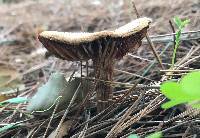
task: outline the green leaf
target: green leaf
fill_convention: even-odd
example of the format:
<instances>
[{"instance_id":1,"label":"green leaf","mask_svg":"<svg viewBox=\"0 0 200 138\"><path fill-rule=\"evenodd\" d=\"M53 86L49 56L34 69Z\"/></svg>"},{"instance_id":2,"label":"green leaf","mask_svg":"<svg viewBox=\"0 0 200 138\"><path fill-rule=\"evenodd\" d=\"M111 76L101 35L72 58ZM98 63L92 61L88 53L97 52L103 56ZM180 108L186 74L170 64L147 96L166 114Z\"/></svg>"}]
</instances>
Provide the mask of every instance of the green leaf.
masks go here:
<instances>
[{"instance_id":1,"label":"green leaf","mask_svg":"<svg viewBox=\"0 0 200 138\"><path fill-rule=\"evenodd\" d=\"M173 68L175 63L176 53L178 48L180 44L180 42L181 38L180 40L181 33L183 29L189 22L189 20L186 20L182 21L179 17L175 16L177 17L174 17L174 21L177 27L178 27L178 31L176 32L175 39L175 47L173 53L172 59L172 63L171 68Z\"/></svg>"},{"instance_id":2,"label":"green leaf","mask_svg":"<svg viewBox=\"0 0 200 138\"><path fill-rule=\"evenodd\" d=\"M163 95L164 94L167 98L171 99L175 99L177 100L180 99L178 100L183 99L188 95L183 94L180 86L178 83L170 81L168 81L164 82L161 86L160 89Z\"/></svg>"},{"instance_id":3,"label":"green leaf","mask_svg":"<svg viewBox=\"0 0 200 138\"><path fill-rule=\"evenodd\" d=\"M172 101L169 101L161 105L162 108L164 109L168 109L182 103L185 103L185 101L178 100L180 101L174 100L170 100Z\"/></svg>"},{"instance_id":4,"label":"green leaf","mask_svg":"<svg viewBox=\"0 0 200 138\"><path fill-rule=\"evenodd\" d=\"M190 21L191 20L186 19L187 20L182 21L182 25L181 25L183 29L186 25L188 25Z\"/></svg>"},{"instance_id":5,"label":"green leaf","mask_svg":"<svg viewBox=\"0 0 200 138\"><path fill-rule=\"evenodd\" d=\"M161 107L166 109L182 103L187 103L191 105L191 106L195 108L199 108L200 102L199 104L200 98L200 71L196 72L189 73L182 78L179 83L178 83L167 81L162 84L161 85L160 89L163 94L168 98L170 99L170 101L166 103L164 103Z\"/></svg>"},{"instance_id":6,"label":"green leaf","mask_svg":"<svg viewBox=\"0 0 200 138\"><path fill-rule=\"evenodd\" d=\"M136 134L132 134L127 137L129 138L139 138Z\"/></svg>"},{"instance_id":7,"label":"green leaf","mask_svg":"<svg viewBox=\"0 0 200 138\"><path fill-rule=\"evenodd\" d=\"M185 26L189 24L190 23L190 19L189 21L188 19L184 21L183 24Z\"/></svg>"},{"instance_id":8,"label":"green leaf","mask_svg":"<svg viewBox=\"0 0 200 138\"><path fill-rule=\"evenodd\" d=\"M162 136L162 132L156 132L152 134L151 134L145 138L161 138Z\"/></svg>"},{"instance_id":9,"label":"green leaf","mask_svg":"<svg viewBox=\"0 0 200 138\"><path fill-rule=\"evenodd\" d=\"M176 36L175 34L176 40L175 39L176 45L177 49L179 46L181 33L181 30L179 30L178 32L177 30Z\"/></svg>"},{"instance_id":10,"label":"green leaf","mask_svg":"<svg viewBox=\"0 0 200 138\"><path fill-rule=\"evenodd\" d=\"M180 18L176 16L174 17L174 21L178 28L181 26L182 22Z\"/></svg>"},{"instance_id":11,"label":"green leaf","mask_svg":"<svg viewBox=\"0 0 200 138\"><path fill-rule=\"evenodd\" d=\"M180 82L180 84L182 92L190 96L188 98L200 100L200 72L198 71L199 72L195 72L189 73L182 78Z\"/></svg>"},{"instance_id":12,"label":"green leaf","mask_svg":"<svg viewBox=\"0 0 200 138\"><path fill-rule=\"evenodd\" d=\"M190 20L187 19L182 21L179 17L175 16L177 17L174 17L174 21L176 25L179 29L183 29L185 26L189 24Z\"/></svg>"},{"instance_id":13,"label":"green leaf","mask_svg":"<svg viewBox=\"0 0 200 138\"><path fill-rule=\"evenodd\" d=\"M16 104L23 103L27 101L28 101L28 99L24 97L15 97L17 98L13 98L3 101L4 102L0 102L0 106L1 105L8 103Z\"/></svg>"}]
</instances>

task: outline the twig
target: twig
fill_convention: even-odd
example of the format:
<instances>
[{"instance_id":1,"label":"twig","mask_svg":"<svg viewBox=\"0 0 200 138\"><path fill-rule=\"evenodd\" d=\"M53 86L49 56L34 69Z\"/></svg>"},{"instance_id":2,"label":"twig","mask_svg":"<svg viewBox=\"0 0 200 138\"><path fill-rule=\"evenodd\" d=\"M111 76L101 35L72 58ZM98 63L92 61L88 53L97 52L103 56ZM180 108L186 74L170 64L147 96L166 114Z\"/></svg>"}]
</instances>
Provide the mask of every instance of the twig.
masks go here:
<instances>
[{"instance_id":1,"label":"twig","mask_svg":"<svg viewBox=\"0 0 200 138\"><path fill-rule=\"evenodd\" d=\"M83 130L80 134L78 138L84 138L85 135L87 131L88 127L88 123L87 122ZM90 117L90 116L90 112L87 118L88 121Z\"/></svg>"},{"instance_id":2,"label":"twig","mask_svg":"<svg viewBox=\"0 0 200 138\"><path fill-rule=\"evenodd\" d=\"M93 86L93 88L90 88L86 96L80 106L78 110L75 115L76 118L78 115L79 115L83 108L86 104L89 99L92 95L95 90L97 82L96 79ZM71 128L71 130L73 126L74 128L74 126L77 122L76 123L74 119L73 122L71 126ZM86 123L90 121L89 119L88 121L84 122Z\"/></svg>"},{"instance_id":3,"label":"twig","mask_svg":"<svg viewBox=\"0 0 200 138\"><path fill-rule=\"evenodd\" d=\"M83 123L76 128L78 128L84 125L88 122L91 122L95 120L101 118L99 117L103 118L109 115L111 110L115 107L117 107L117 104L115 103L120 103L124 101L127 96L133 91L142 79L140 77L131 88L126 91L123 95L124 96L122 96L111 104L109 107L102 111L100 113L93 117L89 120ZM105 116L102 116L103 115Z\"/></svg>"},{"instance_id":4,"label":"twig","mask_svg":"<svg viewBox=\"0 0 200 138\"><path fill-rule=\"evenodd\" d=\"M193 116L193 114L196 115L200 114L200 110L191 108L185 111L170 119L166 122L163 124L168 124L181 118L185 118L184 117L189 115Z\"/></svg>"},{"instance_id":5,"label":"twig","mask_svg":"<svg viewBox=\"0 0 200 138\"><path fill-rule=\"evenodd\" d=\"M142 76L146 75L151 68L153 67L156 62L156 59L153 60L153 61L143 73ZM170 47L172 43L170 41L165 47L160 54L161 55Z\"/></svg>"},{"instance_id":6,"label":"twig","mask_svg":"<svg viewBox=\"0 0 200 138\"><path fill-rule=\"evenodd\" d=\"M34 138L34 135L40 130L41 126L45 124L46 122L47 124L47 121L51 118L49 118L47 119L40 124L36 130L32 133L31 138Z\"/></svg>"},{"instance_id":7,"label":"twig","mask_svg":"<svg viewBox=\"0 0 200 138\"><path fill-rule=\"evenodd\" d=\"M189 121L183 122L174 126L168 128L164 130L162 130L162 133L165 133L170 130L185 124L190 123L191 123L190 119Z\"/></svg>"},{"instance_id":8,"label":"twig","mask_svg":"<svg viewBox=\"0 0 200 138\"><path fill-rule=\"evenodd\" d=\"M82 77L86 80L98 81L103 82L108 84L112 84L114 86L121 86L119 85L126 87L126 88L130 88L130 87L134 86L134 84L119 82L111 81L107 81L99 79L95 79L90 77ZM153 89L153 88L157 89L158 87L151 85L153 86L149 86L141 84L136 87L137 88L146 88ZM154 82L154 80L150 80L153 82ZM76 78L80 78L78 77L73 77Z\"/></svg>"},{"instance_id":9,"label":"twig","mask_svg":"<svg viewBox=\"0 0 200 138\"><path fill-rule=\"evenodd\" d=\"M162 69L164 69L164 67L160 58L156 51L155 47L150 38L148 34L148 33L147 31L146 38L147 40L153 53L156 58ZM135 12L137 16L138 19L140 16L138 12L135 4L133 0L132 1L132 5Z\"/></svg>"},{"instance_id":10,"label":"twig","mask_svg":"<svg viewBox=\"0 0 200 138\"><path fill-rule=\"evenodd\" d=\"M144 77L140 75L133 73L132 73L125 71L117 69L114 69L114 71L120 72L126 74L134 76L148 80L153 81L155 81L146 77Z\"/></svg>"},{"instance_id":11,"label":"twig","mask_svg":"<svg viewBox=\"0 0 200 138\"><path fill-rule=\"evenodd\" d=\"M175 34L175 32L176 34L175 29L170 19L169 22L169 23L172 30L173 35L173 39L174 47L175 49L176 41L175 42L176 39Z\"/></svg>"},{"instance_id":12,"label":"twig","mask_svg":"<svg viewBox=\"0 0 200 138\"><path fill-rule=\"evenodd\" d=\"M16 24L9 29L7 31L0 35L0 38L4 38L5 37L14 31L18 28L20 27L18 26L20 26L24 23L20 21L20 22Z\"/></svg>"},{"instance_id":13,"label":"twig","mask_svg":"<svg viewBox=\"0 0 200 138\"><path fill-rule=\"evenodd\" d=\"M92 134L98 132L100 131L98 130L102 130L100 129L105 128L105 126L111 125L115 122L117 122L117 120L115 121L112 120L114 119L111 119L107 120L103 122L96 125L94 125L89 128L88 128L86 137L94 135ZM74 138L78 137L78 135L82 132L79 132L77 133L70 138Z\"/></svg>"},{"instance_id":14,"label":"twig","mask_svg":"<svg viewBox=\"0 0 200 138\"><path fill-rule=\"evenodd\" d=\"M200 33L200 30L195 30L197 31L191 31L181 32L181 35L190 35L190 37L193 33L193 35L197 35L197 37ZM163 37L175 35L177 33L169 33L169 34L155 35L150 36L150 38L154 38Z\"/></svg>"},{"instance_id":15,"label":"twig","mask_svg":"<svg viewBox=\"0 0 200 138\"><path fill-rule=\"evenodd\" d=\"M119 133L121 132L128 127L137 121L138 121L144 116L148 114L157 108L160 104L161 103L166 99L161 97L163 96L161 95L157 96L153 101L152 99L151 103L137 114L133 116L134 117L130 119L119 128L121 129L117 132ZM158 99L161 98L161 99L158 103Z\"/></svg>"},{"instance_id":16,"label":"twig","mask_svg":"<svg viewBox=\"0 0 200 138\"><path fill-rule=\"evenodd\" d=\"M45 132L43 136L43 138L45 138L47 134L48 130L48 129L50 126L52 120L58 107L60 99L58 99L57 103L50 118L50 119Z\"/></svg>"},{"instance_id":17,"label":"twig","mask_svg":"<svg viewBox=\"0 0 200 138\"><path fill-rule=\"evenodd\" d=\"M188 74L186 73L173 74L171 72L168 74L165 75L170 77L174 76L180 76ZM171 73L171 74L170 75L170 73Z\"/></svg>"},{"instance_id":18,"label":"twig","mask_svg":"<svg viewBox=\"0 0 200 138\"><path fill-rule=\"evenodd\" d=\"M106 137L106 138L113 137L114 137L116 132L117 132L117 128L122 125L132 112L133 110L138 104L141 99L144 95L144 94L143 92L133 104L126 112L121 118L114 126L109 132Z\"/></svg>"},{"instance_id":19,"label":"twig","mask_svg":"<svg viewBox=\"0 0 200 138\"><path fill-rule=\"evenodd\" d=\"M190 123L186 130L182 137L182 138L186 138L189 131L190 131L192 123L191 125Z\"/></svg>"},{"instance_id":20,"label":"twig","mask_svg":"<svg viewBox=\"0 0 200 138\"><path fill-rule=\"evenodd\" d=\"M129 53L125 56L129 56L140 60L146 61L152 63L154 62L154 60L150 60L146 58L141 57L136 55L134 55L130 53ZM171 64L170 63L166 63L162 62L163 65L167 65L171 66ZM160 53L159 56L161 55Z\"/></svg>"},{"instance_id":21,"label":"twig","mask_svg":"<svg viewBox=\"0 0 200 138\"><path fill-rule=\"evenodd\" d=\"M185 67L184 63L188 61L196 51L197 53L200 48L200 46L198 46L194 48L191 48L189 52L187 53L185 57L182 58L182 61L181 59L178 63L177 61L177 65L176 69L179 69Z\"/></svg>"},{"instance_id":22,"label":"twig","mask_svg":"<svg viewBox=\"0 0 200 138\"><path fill-rule=\"evenodd\" d=\"M78 91L81 85L81 83L80 83L73 96L64 114L59 123L55 132L56 136L55 134L55 138L58 136L59 130L61 126L64 121L64 120L66 117L69 111L69 110L77 96L79 91Z\"/></svg>"},{"instance_id":23,"label":"twig","mask_svg":"<svg viewBox=\"0 0 200 138\"><path fill-rule=\"evenodd\" d=\"M150 36L152 42L157 43L166 43L173 42L173 35L175 35L175 33L171 33L171 34L158 35ZM181 33L181 40L186 40L184 41L191 40L196 40L200 39L200 30L196 31L190 31ZM147 40L143 40L143 44L147 44Z\"/></svg>"}]
</instances>

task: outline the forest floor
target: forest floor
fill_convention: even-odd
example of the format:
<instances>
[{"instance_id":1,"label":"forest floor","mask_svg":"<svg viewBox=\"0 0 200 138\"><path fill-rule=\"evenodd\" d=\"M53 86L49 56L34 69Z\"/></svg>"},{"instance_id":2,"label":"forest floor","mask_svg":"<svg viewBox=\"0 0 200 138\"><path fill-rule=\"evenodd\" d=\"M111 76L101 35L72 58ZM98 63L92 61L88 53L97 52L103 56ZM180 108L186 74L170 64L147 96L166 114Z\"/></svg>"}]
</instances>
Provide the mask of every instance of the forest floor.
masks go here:
<instances>
[{"instance_id":1,"label":"forest floor","mask_svg":"<svg viewBox=\"0 0 200 138\"><path fill-rule=\"evenodd\" d=\"M79 31L91 32L114 29L127 23L137 18L135 12L132 7L131 1L127 0L72 0L25 0L0 1L0 101L0 102L18 96L31 98L37 91L40 86L47 81L51 73L58 71L63 72L68 78L73 71L81 72L80 62L76 62L64 61L52 56L48 56L45 49L37 38L40 32L47 30L69 32L81 32ZM87 110L91 109L91 116L88 118L84 116L85 112L74 117L73 112L68 115L62 125L59 133L59 137L77 137L85 135L81 137L105 137L139 97L143 93L143 97L130 113L126 120L119 125L119 129L115 129L115 137L126 137L133 133L143 137L151 133L159 131L163 132L164 137L200 137L199 116L200 112L187 106L182 105L166 110L161 109L160 106L164 99L160 94L158 88L152 89L148 88L135 89L124 101L120 101L117 107L113 107L109 116L105 113L101 114L99 118L91 119L97 113L88 105ZM148 17L153 20L148 31L151 39L155 46L166 70L170 67L173 50L173 31L169 21L173 21L173 19L176 15L182 19L188 19L191 21L184 30L180 47L177 52L177 62L184 61L178 70L189 69L200 69L199 57L200 51L200 0L148 0L133 0L141 17ZM26 113L27 102L18 104L7 104L0 107L0 137L53 137L56 129L64 113L64 110L52 115L32 114ZM119 98L137 81L145 74L145 78L141 80L140 85L145 87L159 85L166 72L160 72L161 69L154 56L145 38L141 47L136 51L127 55L116 64L115 68L119 70L114 72L114 81L121 85L115 86L114 95ZM1 76L6 75L10 78L5 81L13 87L18 86L17 90L2 87L5 82ZM174 79L179 79L183 74L178 73L174 75ZM91 105L95 105L94 99L90 99ZM51 117L53 117L50 127L48 124ZM189 59L192 62L185 64ZM92 76L93 70L89 70ZM187 53L192 53L188 57ZM89 123L85 122L90 119ZM10 126L7 124L15 124ZM184 59L187 55L187 60ZM10 83L14 80L16 82Z\"/></svg>"}]
</instances>

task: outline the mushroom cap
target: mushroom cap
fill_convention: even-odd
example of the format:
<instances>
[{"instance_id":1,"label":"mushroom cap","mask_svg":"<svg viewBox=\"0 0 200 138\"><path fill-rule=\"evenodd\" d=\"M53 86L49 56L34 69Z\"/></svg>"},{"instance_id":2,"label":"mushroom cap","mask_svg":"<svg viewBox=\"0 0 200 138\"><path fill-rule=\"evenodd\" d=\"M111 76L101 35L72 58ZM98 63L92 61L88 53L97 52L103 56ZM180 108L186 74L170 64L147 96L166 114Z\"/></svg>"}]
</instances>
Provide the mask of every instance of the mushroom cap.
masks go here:
<instances>
[{"instance_id":1,"label":"mushroom cap","mask_svg":"<svg viewBox=\"0 0 200 138\"><path fill-rule=\"evenodd\" d=\"M98 56L102 56L105 50L106 50L107 56L113 57L115 58L119 58L123 57L126 53L131 51L135 49L141 45L141 41L145 36L150 23L151 23L151 19L144 17L145 18L141 18L134 20L127 24L112 31L106 31L108 30L97 32L92 33L86 32L65 32L49 31L45 31L39 34L39 39L42 43L49 51L51 53L62 59L68 60L71 61L76 61L92 59L96 58Z\"/></svg>"}]
</instances>

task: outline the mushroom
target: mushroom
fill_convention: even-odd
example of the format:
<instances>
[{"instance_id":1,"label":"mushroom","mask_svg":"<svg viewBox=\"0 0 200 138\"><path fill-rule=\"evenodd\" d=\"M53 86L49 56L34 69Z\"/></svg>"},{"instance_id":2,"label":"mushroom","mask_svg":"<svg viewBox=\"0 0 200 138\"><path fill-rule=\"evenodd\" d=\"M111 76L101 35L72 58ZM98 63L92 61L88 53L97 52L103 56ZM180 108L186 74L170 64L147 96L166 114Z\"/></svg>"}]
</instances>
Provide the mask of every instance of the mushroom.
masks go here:
<instances>
[{"instance_id":1,"label":"mushroom","mask_svg":"<svg viewBox=\"0 0 200 138\"><path fill-rule=\"evenodd\" d=\"M151 19L145 17L134 20L127 24L112 31L106 31L108 30L97 32L92 33L84 32L68 32L46 31L40 33L38 37L42 44L46 47L49 52L62 59L70 61L84 61L92 59L94 68L95 78L101 80L105 80L98 82L96 87L97 101L97 108L98 112L102 111L111 104L113 95L112 92L112 86L105 81L112 81L113 77L113 70L115 61L120 59L126 54L137 49L141 44L142 40L145 36L150 23Z\"/></svg>"}]
</instances>

